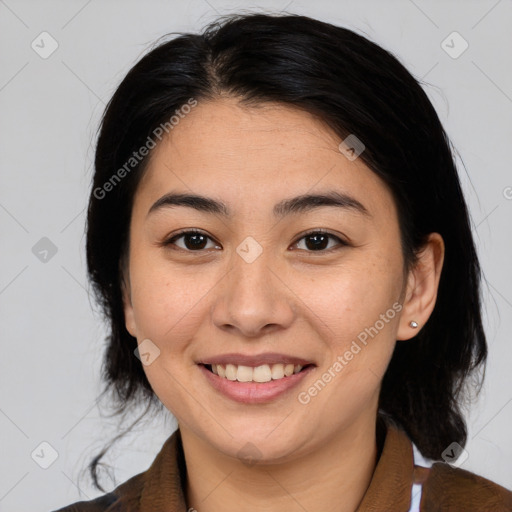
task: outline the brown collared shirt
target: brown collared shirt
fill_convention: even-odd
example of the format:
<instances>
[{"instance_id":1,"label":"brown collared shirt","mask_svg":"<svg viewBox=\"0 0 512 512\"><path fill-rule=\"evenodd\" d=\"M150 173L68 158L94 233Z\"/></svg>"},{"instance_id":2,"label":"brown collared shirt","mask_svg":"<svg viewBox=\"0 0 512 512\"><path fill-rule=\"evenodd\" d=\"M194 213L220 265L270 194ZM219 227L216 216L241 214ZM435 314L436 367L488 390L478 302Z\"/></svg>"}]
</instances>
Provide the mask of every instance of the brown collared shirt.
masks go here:
<instances>
[{"instance_id":1,"label":"brown collared shirt","mask_svg":"<svg viewBox=\"0 0 512 512\"><path fill-rule=\"evenodd\" d=\"M442 462L425 462L405 432L392 424L386 423L381 452L370 484L356 512L512 512L512 492L503 487L480 476ZM109 493L90 501L80 501L54 512L187 512L184 493L186 478L186 467L180 433L178 429L166 441L150 467L145 471L134 476Z\"/></svg>"}]
</instances>

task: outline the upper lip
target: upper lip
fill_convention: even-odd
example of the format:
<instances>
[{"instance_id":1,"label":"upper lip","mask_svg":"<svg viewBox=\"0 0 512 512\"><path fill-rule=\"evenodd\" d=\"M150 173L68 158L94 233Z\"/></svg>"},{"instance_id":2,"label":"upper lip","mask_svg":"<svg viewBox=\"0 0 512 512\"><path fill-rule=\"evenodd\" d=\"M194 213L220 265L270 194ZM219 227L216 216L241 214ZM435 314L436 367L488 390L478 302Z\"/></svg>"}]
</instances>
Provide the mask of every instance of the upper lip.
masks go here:
<instances>
[{"instance_id":1,"label":"upper lip","mask_svg":"<svg viewBox=\"0 0 512 512\"><path fill-rule=\"evenodd\" d=\"M241 365L251 367L257 367L265 364L269 365L283 363L281 364L291 364L304 366L315 363L298 357L285 354L275 353L264 353L256 355L249 355L237 353L229 353L205 358L198 362L198 364L214 364L227 365L225 364Z\"/></svg>"}]
</instances>

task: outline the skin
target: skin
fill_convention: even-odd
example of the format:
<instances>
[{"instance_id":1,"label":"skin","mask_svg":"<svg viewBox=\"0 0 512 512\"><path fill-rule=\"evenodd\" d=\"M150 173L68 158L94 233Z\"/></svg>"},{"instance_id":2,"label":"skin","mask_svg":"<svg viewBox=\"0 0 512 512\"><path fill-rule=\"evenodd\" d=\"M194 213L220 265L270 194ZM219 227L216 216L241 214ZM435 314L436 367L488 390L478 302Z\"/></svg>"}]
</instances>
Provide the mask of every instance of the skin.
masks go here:
<instances>
[{"instance_id":1,"label":"skin","mask_svg":"<svg viewBox=\"0 0 512 512\"><path fill-rule=\"evenodd\" d=\"M317 119L306 113L276 103L242 108L235 98L227 98L199 103L152 152L149 165L135 195L130 226L130 245L124 294L126 327L139 343L149 338L161 352L144 370L155 393L177 419L181 430L188 474L187 505L201 512L239 510L242 502L246 511L355 511L370 483L377 460L375 424L380 385L397 340L409 340L425 324L434 308L444 253L442 237L433 232L413 268L405 273L396 208L387 185L358 158L351 161L337 149L341 139ZM224 397L210 385L196 363L199 359L234 352L253 355L268 352L290 354L315 362L316 368L295 388L267 404L241 404ZM353 359L307 404L300 403L296 395L312 386L361 333L397 302L403 307ZM343 192L363 203L369 216L349 208L323 207L277 219L271 213L275 204L284 199L328 190ZM204 195L224 202L234 212L233 219L184 207L164 207L147 214L156 201L169 191ZM314 251L303 233L318 227L350 243L342 246L335 237L321 250ZM184 237L166 246L165 241L182 228L199 229L209 237L199 251ZM248 235L261 245L262 255L248 264L235 250ZM248 442L258 449L258 463L248 465L239 453ZM419 323L419 329L409 327L411 319Z\"/></svg>"}]
</instances>

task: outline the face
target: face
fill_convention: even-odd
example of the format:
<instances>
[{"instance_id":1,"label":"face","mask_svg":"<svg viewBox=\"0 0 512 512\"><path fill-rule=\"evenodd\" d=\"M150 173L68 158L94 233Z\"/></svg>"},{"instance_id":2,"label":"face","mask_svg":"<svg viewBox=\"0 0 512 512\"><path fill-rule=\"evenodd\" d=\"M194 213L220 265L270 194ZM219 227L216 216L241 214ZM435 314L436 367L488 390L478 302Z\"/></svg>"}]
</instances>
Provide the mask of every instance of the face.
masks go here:
<instances>
[{"instance_id":1,"label":"face","mask_svg":"<svg viewBox=\"0 0 512 512\"><path fill-rule=\"evenodd\" d=\"M392 197L385 183L364 165L360 158L350 159L337 148L342 140L309 114L276 104L242 109L234 98L198 104L154 150L134 199L130 229L129 263L126 273L125 312L127 329L136 337L147 362L143 368L156 395L177 418L181 428L223 454L241 457L247 442L257 449L258 457L270 462L283 461L312 451L364 418L375 417L380 384L396 343L406 282L397 214ZM207 199L181 200L175 194L200 196Z\"/></svg>"}]
</instances>

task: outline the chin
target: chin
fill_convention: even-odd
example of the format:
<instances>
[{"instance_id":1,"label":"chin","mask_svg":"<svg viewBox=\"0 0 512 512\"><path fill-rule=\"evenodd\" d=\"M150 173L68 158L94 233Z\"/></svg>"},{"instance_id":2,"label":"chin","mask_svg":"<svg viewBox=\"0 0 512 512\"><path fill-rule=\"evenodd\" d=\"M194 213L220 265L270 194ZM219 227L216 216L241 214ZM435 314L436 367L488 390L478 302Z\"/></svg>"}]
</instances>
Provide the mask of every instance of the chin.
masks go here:
<instances>
[{"instance_id":1,"label":"chin","mask_svg":"<svg viewBox=\"0 0 512 512\"><path fill-rule=\"evenodd\" d=\"M297 457L299 450L313 436L302 430L299 435L293 433L294 429L286 428L282 425L276 427L283 418L281 418L270 427L268 423L257 425L244 422L240 425L226 425L226 429L233 437L222 434L221 438L213 438L211 430L204 433L203 440L209 444L215 449L229 457L234 457L249 466L257 464L277 464L285 462Z\"/></svg>"}]
</instances>

